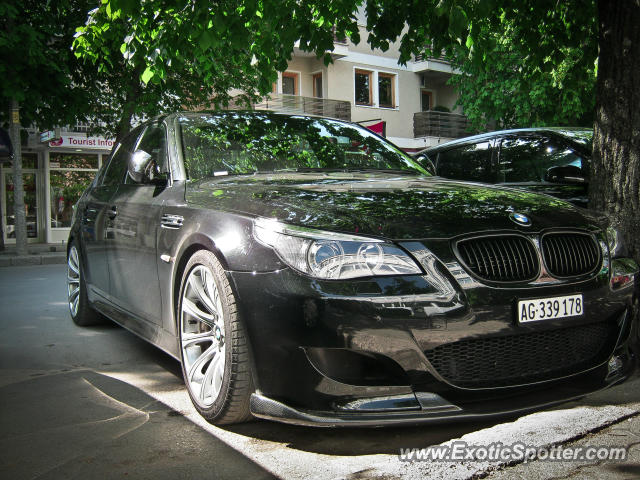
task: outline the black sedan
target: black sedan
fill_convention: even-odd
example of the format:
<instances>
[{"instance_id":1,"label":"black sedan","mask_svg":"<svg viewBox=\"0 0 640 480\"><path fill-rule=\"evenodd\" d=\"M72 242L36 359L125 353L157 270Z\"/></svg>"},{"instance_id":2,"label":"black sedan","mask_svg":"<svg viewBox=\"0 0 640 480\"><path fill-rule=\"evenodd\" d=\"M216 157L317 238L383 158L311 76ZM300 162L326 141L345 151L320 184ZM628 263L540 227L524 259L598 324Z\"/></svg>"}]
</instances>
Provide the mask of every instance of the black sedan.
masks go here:
<instances>
[{"instance_id":1,"label":"black sedan","mask_svg":"<svg viewBox=\"0 0 640 480\"><path fill-rule=\"evenodd\" d=\"M260 112L175 113L141 125L122 139L76 206L68 244L68 298L72 319L82 327L109 317L181 361L185 383L195 407L209 421L220 424L245 421L257 417L305 425L377 425L445 421L525 411L578 397L624 380L634 368L633 346L638 334L630 313L637 264L626 258L624 248L605 219L548 196L430 177L410 157L364 128L335 120Z\"/></svg>"},{"instance_id":2,"label":"black sedan","mask_svg":"<svg viewBox=\"0 0 640 480\"><path fill-rule=\"evenodd\" d=\"M463 138L427 148L414 154L415 159L432 173L446 178L489 183L526 189L555 196L563 199L582 207L586 207L588 202L588 184L593 130L584 128L529 128L497 131Z\"/></svg>"}]
</instances>

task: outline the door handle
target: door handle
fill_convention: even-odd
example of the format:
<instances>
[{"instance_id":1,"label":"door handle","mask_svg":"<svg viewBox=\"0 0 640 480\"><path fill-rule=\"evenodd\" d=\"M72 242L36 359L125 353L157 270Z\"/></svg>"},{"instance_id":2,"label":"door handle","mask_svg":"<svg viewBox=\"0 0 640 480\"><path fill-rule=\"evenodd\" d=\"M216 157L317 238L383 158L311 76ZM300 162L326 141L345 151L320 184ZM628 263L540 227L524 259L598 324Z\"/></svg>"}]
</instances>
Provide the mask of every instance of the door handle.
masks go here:
<instances>
[{"instance_id":1,"label":"door handle","mask_svg":"<svg viewBox=\"0 0 640 480\"><path fill-rule=\"evenodd\" d=\"M116 206L112 206L108 211L107 209L107 215L109 218L110 219L114 219L117 215L117 208Z\"/></svg>"}]
</instances>

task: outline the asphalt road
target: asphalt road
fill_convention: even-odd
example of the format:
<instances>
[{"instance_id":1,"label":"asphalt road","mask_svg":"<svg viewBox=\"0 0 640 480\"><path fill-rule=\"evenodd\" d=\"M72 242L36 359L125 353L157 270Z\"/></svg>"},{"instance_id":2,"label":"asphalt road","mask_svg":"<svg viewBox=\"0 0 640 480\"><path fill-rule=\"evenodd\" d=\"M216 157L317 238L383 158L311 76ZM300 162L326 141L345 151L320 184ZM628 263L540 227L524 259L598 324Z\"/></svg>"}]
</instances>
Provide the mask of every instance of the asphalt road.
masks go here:
<instances>
[{"instance_id":1,"label":"asphalt road","mask_svg":"<svg viewBox=\"0 0 640 480\"><path fill-rule=\"evenodd\" d=\"M0 269L0 475L4 478L199 478L381 478L469 478L498 470L507 477L511 467L496 462L416 463L399 462L399 448L431 446L462 439L473 443L499 441L504 443L521 441L536 445L568 443L640 412L640 390L635 379L621 386L558 409L491 423L467 423L444 426L383 429L312 429L259 421L221 429L204 422L192 407L182 381L177 361L116 325L86 328L76 327L69 318L66 301L65 265L46 265L34 267L8 267ZM575 465L555 466L554 474L571 472Z\"/></svg>"}]
</instances>

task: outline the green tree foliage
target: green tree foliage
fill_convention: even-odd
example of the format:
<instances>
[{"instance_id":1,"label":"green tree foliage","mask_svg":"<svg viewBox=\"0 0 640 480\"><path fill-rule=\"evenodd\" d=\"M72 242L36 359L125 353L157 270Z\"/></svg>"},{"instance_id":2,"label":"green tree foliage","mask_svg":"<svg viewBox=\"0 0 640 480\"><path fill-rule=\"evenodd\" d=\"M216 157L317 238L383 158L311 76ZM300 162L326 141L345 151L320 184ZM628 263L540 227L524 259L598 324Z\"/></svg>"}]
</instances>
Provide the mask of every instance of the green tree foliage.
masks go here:
<instances>
[{"instance_id":1,"label":"green tree foliage","mask_svg":"<svg viewBox=\"0 0 640 480\"><path fill-rule=\"evenodd\" d=\"M438 56L443 52L462 73L451 80L460 94L459 104L463 106L466 114L477 128L483 128L489 120L494 120L502 127L553 125L592 125L595 102L596 61L598 54L596 11L595 0L581 0L558 2L554 0L487 0L479 1L430 0L423 2L424 8L417 9L410 0L368 0L367 5L369 40L373 47L386 48L389 38L401 37L401 60L408 61L415 52ZM403 29L405 20L409 29Z\"/></svg>"},{"instance_id":2,"label":"green tree foliage","mask_svg":"<svg viewBox=\"0 0 640 480\"><path fill-rule=\"evenodd\" d=\"M77 55L95 64L111 93L121 97L118 103L124 106L118 133L126 131L132 115L153 115L159 111L199 105L226 106L234 93L242 92L248 101L270 90L278 72L285 69L296 44L304 49L316 51L322 55L333 48L333 31L357 39L358 31L351 14L355 8L352 0L332 2L300 2L293 0L190 2L155 0L140 2L136 0L106 0L90 14L87 24L79 29L74 44ZM123 79L116 82L114 76ZM331 60L327 53L325 61Z\"/></svg>"},{"instance_id":3,"label":"green tree foliage","mask_svg":"<svg viewBox=\"0 0 640 480\"><path fill-rule=\"evenodd\" d=\"M496 38L493 50L484 53L482 62L473 61L474 50L465 46L458 47L451 56L452 63L462 74L452 76L450 81L459 93L457 104L463 106L465 114L477 129L482 129L493 120L499 128L509 128L554 125L592 126L595 104L595 92L597 47L594 40L588 49L564 48L563 55L558 62L531 63L526 52L513 39L518 36L518 28L505 25L504 32L491 34Z\"/></svg>"},{"instance_id":4,"label":"green tree foliage","mask_svg":"<svg viewBox=\"0 0 640 480\"><path fill-rule=\"evenodd\" d=\"M69 48L76 26L84 21L89 2L82 0L65 0L41 2L32 0L17 2L2 0L0 4L0 98L0 122L5 123L11 120L10 130L15 153L13 162L16 247L19 254L26 254L26 231L21 151L21 126L34 125L47 128L57 124L66 124L89 113L86 109L87 92L81 85L84 81L83 74L92 72L83 72ZM13 121L15 115L19 115L19 121Z\"/></svg>"},{"instance_id":5,"label":"green tree foliage","mask_svg":"<svg viewBox=\"0 0 640 480\"><path fill-rule=\"evenodd\" d=\"M19 103L21 124L27 126L34 124L40 127L48 128L57 124L65 124L88 115L86 105L89 93L83 86L86 80L85 75L91 75L93 70L84 71L70 49L76 27L84 23L88 9L92 2L79 0L63 0L45 2L30 0L16 2L0 0L0 93L2 105L0 111L1 119L6 122L8 118L10 102L14 100Z\"/></svg>"}]
</instances>

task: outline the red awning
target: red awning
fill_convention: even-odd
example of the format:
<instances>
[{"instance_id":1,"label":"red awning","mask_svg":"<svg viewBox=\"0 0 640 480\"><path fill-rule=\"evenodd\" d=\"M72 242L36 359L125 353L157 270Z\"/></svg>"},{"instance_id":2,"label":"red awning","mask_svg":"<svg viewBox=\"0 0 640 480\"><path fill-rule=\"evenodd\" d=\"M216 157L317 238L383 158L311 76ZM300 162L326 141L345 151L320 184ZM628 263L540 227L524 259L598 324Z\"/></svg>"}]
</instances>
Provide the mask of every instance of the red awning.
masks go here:
<instances>
[{"instance_id":1,"label":"red awning","mask_svg":"<svg viewBox=\"0 0 640 480\"><path fill-rule=\"evenodd\" d=\"M370 125L366 126L368 129L380 135L384 136L384 126L385 122L384 121L380 121L380 122Z\"/></svg>"}]
</instances>

